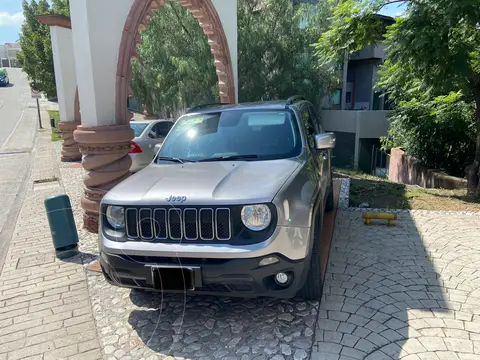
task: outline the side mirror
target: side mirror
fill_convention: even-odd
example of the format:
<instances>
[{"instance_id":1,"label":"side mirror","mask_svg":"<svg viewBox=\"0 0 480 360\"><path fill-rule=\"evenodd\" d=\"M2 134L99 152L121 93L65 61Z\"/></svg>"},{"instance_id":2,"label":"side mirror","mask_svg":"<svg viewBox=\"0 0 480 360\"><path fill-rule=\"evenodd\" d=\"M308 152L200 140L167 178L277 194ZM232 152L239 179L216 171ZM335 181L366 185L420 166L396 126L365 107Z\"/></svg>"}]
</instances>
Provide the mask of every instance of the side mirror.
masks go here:
<instances>
[{"instance_id":1,"label":"side mirror","mask_svg":"<svg viewBox=\"0 0 480 360\"><path fill-rule=\"evenodd\" d=\"M315 146L317 150L327 150L335 148L336 144L336 137L334 133L326 133L322 134L319 134L315 135Z\"/></svg>"},{"instance_id":2,"label":"side mirror","mask_svg":"<svg viewBox=\"0 0 480 360\"><path fill-rule=\"evenodd\" d=\"M157 155L160 150L163 144L164 143L158 143L160 144L156 144L154 148L155 155L156 153Z\"/></svg>"}]
</instances>

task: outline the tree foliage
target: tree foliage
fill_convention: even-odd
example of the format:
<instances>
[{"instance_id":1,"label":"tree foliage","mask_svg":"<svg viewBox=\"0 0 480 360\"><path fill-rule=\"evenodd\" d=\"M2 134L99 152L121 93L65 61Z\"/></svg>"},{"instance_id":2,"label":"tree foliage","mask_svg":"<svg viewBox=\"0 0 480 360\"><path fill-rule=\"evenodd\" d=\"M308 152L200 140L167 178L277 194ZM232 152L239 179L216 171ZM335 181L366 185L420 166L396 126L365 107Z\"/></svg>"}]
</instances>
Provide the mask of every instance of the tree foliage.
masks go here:
<instances>
[{"instance_id":1,"label":"tree foliage","mask_svg":"<svg viewBox=\"0 0 480 360\"><path fill-rule=\"evenodd\" d=\"M330 6L327 0L321 0L317 6L293 5L290 0L238 0L238 37L239 101L254 101L286 98L295 94L302 94L318 104L331 82L331 74L316 64L310 44L318 38L327 25ZM175 2L168 1L163 8L156 10L148 27L142 34L142 43L137 49L138 59L133 62L133 79L132 86L136 98L146 106L148 112L160 115L176 114L193 105L218 101L218 81L210 48L207 39L198 23L188 11ZM301 26L308 21L309 27Z\"/></svg>"},{"instance_id":2,"label":"tree foliage","mask_svg":"<svg viewBox=\"0 0 480 360\"><path fill-rule=\"evenodd\" d=\"M332 77L323 67L318 66L314 57L313 50L309 45L315 41L328 26L328 18L330 14L330 4L326 1L321 1L316 5L304 4L295 6L291 0L240 0L238 8L239 56L239 101L251 101L281 99L297 94L302 94L318 105L326 93L327 88L331 85Z\"/></svg>"},{"instance_id":3,"label":"tree foliage","mask_svg":"<svg viewBox=\"0 0 480 360\"><path fill-rule=\"evenodd\" d=\"M395 106L391 133L394 143L406 146L409 153L422 159L429 165L441 164L445 168L461 173L460 167L469 161L473 162L467 169L470 195L480 195L480 31L478 23L480 16L480 0L408 0L405 17L397 18L395 24L388 28L384 40L379 34L379 22L374 20L374 14L392 0L341 0L333 15L333 24L329 31L322 35L315 47L319 57L325 62L342 58L346 51L350 53L368 45L386 41L388 61L384 64L378 85L384 88ZM448 150L450 145L457 148L454 152ZM458 139L457 143L448 139Z\"/></svg>"},{"instance_id":4,"label":"tree foliage","mask_svg":"<svg viewBox=\"0 0 480 360\"><path fill-rule=\"evenodd\" d=\"M45 93L47 97L51 98L56 96L56 88L52 49L49 27L38 22L35 16L56 13L54 14L69 15L69 9L68 0L53 0L52 6L45 0L41 0L37 1L33 0L29 2L23 0L22 6L25 20L21 28L20 37L20 43L22 50L18 55L23 70L27 75L31 87L40 90Z\"/></svg>"},{"instance_id":5,"label":"tree foliage","mask_svg":"<svg viewBox=\"0 0 480 360\"><path fill-rule=\"evenodd\" d=\"M471 163L473 154L475 150L475 128L474 103L465 101L465 98L460 91L451 93L445 96L432 97L429 95L416 97L400 102L398 110L394 112L390 119L390 132L393 136L383 139L384 148L401 147L407 148L409 153L413 155L425 164L431 168L440 169L454 176L464 176L466 167Z\"/></svg>"},{"instance_id":6,"label":"tree foliage","mask_svg":"<svg viewBox=\"0 0 480 360\"><path fill-rule=\"evenodd\" d=\"M154 11L152 19L148 27L142 34L142 43L137 49L137 60L133 60L133 77L132 86L136 98L145 106L148 113L169 117L174 116L193 104L218 102L219 93L213 55L207 39L197 21L190 12L174 1L169 1L161 8Z\"/></svg>"}]
</instances>

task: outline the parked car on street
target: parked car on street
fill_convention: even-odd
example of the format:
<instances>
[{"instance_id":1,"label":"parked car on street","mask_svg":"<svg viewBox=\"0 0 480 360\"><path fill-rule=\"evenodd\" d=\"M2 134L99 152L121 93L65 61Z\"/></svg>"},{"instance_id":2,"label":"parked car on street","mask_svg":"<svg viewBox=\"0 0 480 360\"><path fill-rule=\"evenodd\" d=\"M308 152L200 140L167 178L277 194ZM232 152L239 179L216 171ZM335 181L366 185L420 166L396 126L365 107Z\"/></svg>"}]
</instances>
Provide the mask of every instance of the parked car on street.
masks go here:
<instances>
[{"instance_id":1,"label":"parked car on street","mask_svg":"<svg viewBox=\"0 0 480 360\"><path fill-rule=\"evenodd\" d=\"M131 172L138 172L150 164L156 155L156 150L155 146L162 143L174 124L174 122L170 120L146 120L142 121L132 121L130 124L135 133L135 137L132 142L132 150L129 152L132 159L132 163Z\"/></svg>"},{"instance_id":2,"label":"parked car on street","mask_svg":"<svg viewBox=\"0 0 480 360\"><path fill-rule=\"evenodd\" d=\"M10 84L8 73L6 69L4 68L0 68L0 86L5 86L9 84Z\"/></svg>"},{"instance_id":3,"label":"parked car on street","mask_svg":"<svg viewBox=\"0 0 480 360\"><path fill-rule=\"evenodd\" d=\"M296 96L287 100L233 105L206 105L193 108L176 122L151 165L118 185L102 199L99 240L102 270L107 281L118 286L162 291L250 297L261 296L292 298L298 294L306 299L321 299L322 288L319 241L325 212L334 208L331 162L331 150L335 145L335 135L322 130L313 105L302 97Z\"/></svg>"}]
</instances>

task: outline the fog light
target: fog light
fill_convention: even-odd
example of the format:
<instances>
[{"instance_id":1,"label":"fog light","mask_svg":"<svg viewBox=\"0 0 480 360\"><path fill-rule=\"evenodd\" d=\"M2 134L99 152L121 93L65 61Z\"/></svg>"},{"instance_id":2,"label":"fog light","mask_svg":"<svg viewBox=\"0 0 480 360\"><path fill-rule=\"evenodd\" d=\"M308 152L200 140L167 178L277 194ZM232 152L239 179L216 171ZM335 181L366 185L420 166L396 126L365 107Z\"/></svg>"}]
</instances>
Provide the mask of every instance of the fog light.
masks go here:
<instances>
[{"instance_id":1,"label":"fog light","mask_svg":"<svg viewBox=\"0 0 480 360\"><path fill-rule=\"evenodd\" d=\"M277 263L280 260L276 257L268 257L263 259L259 262L259 266L265 266Z\"/></svg>"},{"instance_id":2,"label":"fog light","mask_svg":"<svg viewBox=\"0 0 480 360\"><path fill-rule=\"evenodd\" d=\"M284 285L288 283L289 279L288 275L282 272L275 275L275 282L280 285Z\"/></svg>"}]
</instances>

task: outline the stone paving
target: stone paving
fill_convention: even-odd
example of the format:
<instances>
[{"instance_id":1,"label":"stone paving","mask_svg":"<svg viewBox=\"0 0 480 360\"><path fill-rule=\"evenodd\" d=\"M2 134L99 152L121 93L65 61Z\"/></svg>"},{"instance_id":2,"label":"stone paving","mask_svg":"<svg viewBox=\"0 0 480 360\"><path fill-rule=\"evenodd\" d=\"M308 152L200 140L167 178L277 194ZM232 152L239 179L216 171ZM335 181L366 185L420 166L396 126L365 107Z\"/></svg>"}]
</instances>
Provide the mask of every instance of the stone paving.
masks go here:
<instances>
[{"instance_id":1,"label":"stone paving","mask_svg":"<svg viewBox=\"0 0 480 360\"><path fill-rule=\"evenodd\" d=\"M47 137L40 135L31 180L60 176L61 185L30 186L0 280L0 360L21 359L150 359L295 359L373 360L392 359L421 360L480 360L480 215L445 214L422 211L401 214L395 227L389 228L384 225L364 226L359 211L339 211L321 304L297 300L254 299L248 300L217 297L187 297L156 294L113 287L106 283L102 275L85 271L85 265L97 258L97 237L79 229L81 255L68 262L54 260L50 235L43 208L43 199L47 196L62 193L64 186L71 197L77 224L81 225L80 201L83 171L78 164L61 164L58 171L59 143L55 155Z\"/></svg>"},{"instance_id":2,"label":"stone paving","mask_svg":"<svg viewBox=\"0 0 480 360\"><path fill-rule=\"evenodd\" d=\"M46 197L63 193L63 189L57 181L33 184L37 181L41 181L58 179L60 175L56 163L56 154L52 148L49 132L45 131L38 134L32 172L28 180L26 197L14 233L0 278L0 360L33 359L77 359L90 360L102 358L91 308L84 269L78 261L64 262L55 259L49 227L46 217L43 202Z\"/></svg>"},{"instance_id":3,"label":"stone paving","mask_svg":"<svg viewBox=\"0 0 480 360\"><path fill-rule=\"evenodd\" d=\"M364 226L359 211L341 211L338 215L333 243L316 330L312 359L339 360L363 359L370 360L402 359L409 360L479 360L480 356L480 215L444 214L421 211L399 214L397 225L391 228L380 225Z\"/></svg>"},{"instance_id":4,"label":"stone paving","mask_svg":"<svg viewBox=\"0 0 480 360\"><path fill-rule=\"evenodd\" d=\"M100 341L103 346L105 358L114 360L179 358L196 359L265 359L269 358L302 360L309 356L313 343L313 338L318 310L318 302L306 302L298 300L286 300L260 299L250 300L205 296L188 297L156 294L114 287L108 284L100 274L88 273L89 290ZM68 164L62 164L60 169L64 183L68 183L67 192L74 201L72 206L78 208L75 212L78 224L81 225L80 201L83 171ZM96 237L80 230L81 246L86 264L94 259L98 251Z\"/></svg>"},{"instance_id":5,"label":"stone paving","mask_svg":"<svg viewBox=\"0 0 480 360\"><path fill-rule=\"evenodd\" d=\"M480 294L473 291L480 282L480 216L422 211L400 214L396 226L391 229L383 225L364 226L360 211L339 211L321 306L296 300L284 301L263 299L255 300L242 300L226 298L164 296L112 287L100 275L88 274L89 288L100 339L106 359L159 359L170 358L207 359L323 359L346 360L358 359L457 360L480 359ZM62 166L62 176L70 182L79 184L68 189L73 197L78 196L81 182L81 171ZM85 235L83 241L91 254L96 254L96 239Z\"/></svg>"}]
</instances>

